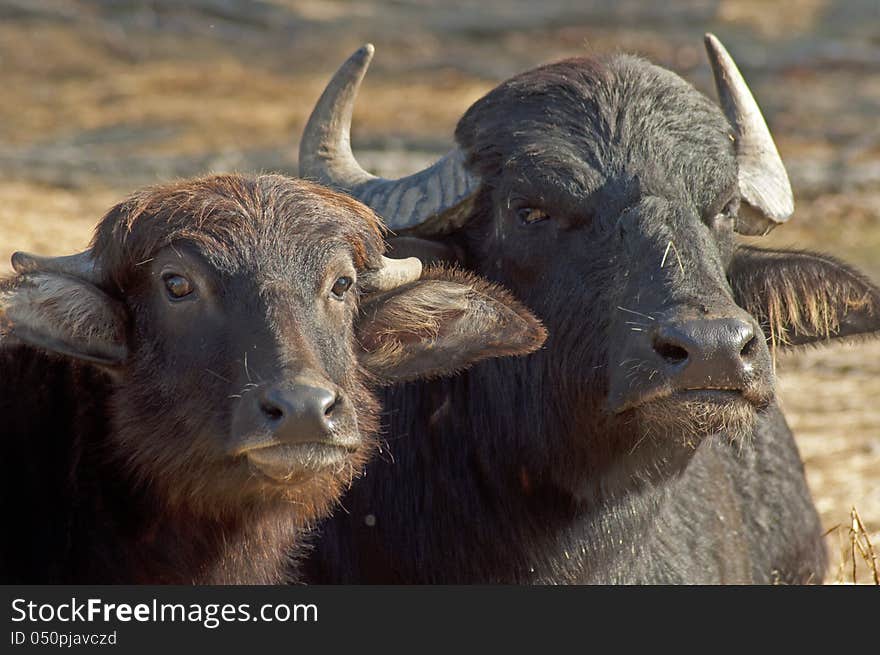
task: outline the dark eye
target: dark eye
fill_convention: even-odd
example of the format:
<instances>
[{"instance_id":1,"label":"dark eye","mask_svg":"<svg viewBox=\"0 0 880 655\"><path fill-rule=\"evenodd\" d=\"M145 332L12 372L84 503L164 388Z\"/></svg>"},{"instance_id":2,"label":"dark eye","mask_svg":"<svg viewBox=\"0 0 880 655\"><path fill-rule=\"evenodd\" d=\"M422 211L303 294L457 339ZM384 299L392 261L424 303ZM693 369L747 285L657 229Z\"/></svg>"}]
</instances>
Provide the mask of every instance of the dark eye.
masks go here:
<instances>
[{"instance_id":1,"label":"dark eye","mask_svg":"<svg viewBox=\"0 0 880 655\"><path fill-rule=\"evenodd\" d=\"M190 281L184 277L176 274L167 274L163 277L163 281L168 294L171 299L180 299L190 295L193 291L193 287Z\"/></svg>"},{"instance_id":2,"label":"dark eye","mask_svg":"<svg viewBox=\"0 0 880 655\"><path fill-rule=\"evenodd\" d=\"M551 218L545 210L534 208L522 208L517 211L517 216L522 223L527 224L534 224Z\"/></svg>"},{"instance_id":3,"label":"dark eye","mask_svg":"<svg viewBox=\"0 0 880 655\"><path fill-rule=\"evenodd\" d=\"M353 279L347 276L343 276L338 278L331 289L332 295L337 299L342 300L345 294L353 284Z\"/></svg>"}]
</instances>

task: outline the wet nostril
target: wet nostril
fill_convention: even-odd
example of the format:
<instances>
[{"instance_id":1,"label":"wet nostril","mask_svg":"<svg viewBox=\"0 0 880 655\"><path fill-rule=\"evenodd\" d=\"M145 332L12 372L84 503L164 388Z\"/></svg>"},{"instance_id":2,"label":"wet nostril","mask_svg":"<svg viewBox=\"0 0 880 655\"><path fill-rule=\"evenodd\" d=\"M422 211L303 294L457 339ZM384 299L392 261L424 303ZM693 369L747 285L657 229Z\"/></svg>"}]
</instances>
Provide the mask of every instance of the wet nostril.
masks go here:
<instances>
[{"instance_id":1,"label":"wet nostril","mask_svg":"<svg viewBox=\"0 0 880 655\"><path fill-rule=\"evenodd\" d=\"M324 409L323 413L326 418L331 418L334 412L342 400L340 396L337 395L325 403Z\"/></svg>"},{"instance_id":2,"label":"wet nostril","mask_svg":"<svg viewBox=\"0 0 880 655\"><path fill-rule=\"evenodd\" d=\"M744 358L750 357L754 352L757 347L757 338L753 335L746 343L743 347L740 352L740 356Z\"/></svg>"},{"instance_id":3,"label":"wet nostril","mask_svg":"<svg viewBox=\"0 0 880 655\"><path fill-rule=\"evenodd\" d=\"M676 364L687 360L689 356L688 351L677 345L668 342L655 340L653 347L654 351L658 354L665 360L670 363Z\"/></svg>"},{"instance_id":4,"label":"wet nostril","mask_svg":"<svg viewBox=\"0 0 880 655\"><path fill-rule=\"evenodd\" d=\"M265 400L260 403L260 409L264 415L273 421L280 421L284 416L284 411L277 406Z\"/></svg>"}]
</instances>

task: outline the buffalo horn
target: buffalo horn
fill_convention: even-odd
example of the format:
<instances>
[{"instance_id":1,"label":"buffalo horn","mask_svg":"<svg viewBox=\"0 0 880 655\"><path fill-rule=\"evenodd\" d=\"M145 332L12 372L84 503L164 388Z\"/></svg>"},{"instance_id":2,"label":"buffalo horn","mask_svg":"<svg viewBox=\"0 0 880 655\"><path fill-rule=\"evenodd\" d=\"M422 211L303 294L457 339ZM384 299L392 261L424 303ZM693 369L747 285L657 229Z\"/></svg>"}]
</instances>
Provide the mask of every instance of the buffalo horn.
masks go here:
<instances>
[{"instance_id":1,"label":"buffalo horn","mask_svg":"<svg viewBox=\"0 0 880 655\"><path fill-rule=\"evenodd\" d=\"M741 208L737 223L737 231L744 234L763 235L788 219L794 211L794 200L788 176L766 123L752 94L732 58L720 41L713 34L706 34L705 45L712 68L721 107L734 131L739 172L739 190L742 198L748 206Z\"/></svg>"},{"instance_id":2,"label":"buffalo horn","mask_svg":"<svg viewBox=\"0 0 880 655\"><path fill-rule=\"evenodd\" d=\"M99 279L98 269L92 254L92 249L68 256L52 257L45 257L19 251L12 255L11 262L14 270L19 274L32 273L48 273L61 274L79 278L96 283Z\"/></svg>"},{"instance_id":3,"label":"buffalo horn","mask_svg":"<svg viewBox=\"0 0 880 655\"><path fill-rule=\"evenodd\" d=\"M419 228L421 233L445 233L461 214L462 204L472 196L477 186L477 179L466 171L462 152L457 147L429 167L412 175L393 180L376 177L362 168L351 151L350 131L353 108L359 88L373 55L374 47L368 43L352 54L333 76L317 103L304 130L300 143L299 162L300 176L318 181L346 192L368 205L383 218L390 229L396 231Z\"/></svg>"}]
</instances>

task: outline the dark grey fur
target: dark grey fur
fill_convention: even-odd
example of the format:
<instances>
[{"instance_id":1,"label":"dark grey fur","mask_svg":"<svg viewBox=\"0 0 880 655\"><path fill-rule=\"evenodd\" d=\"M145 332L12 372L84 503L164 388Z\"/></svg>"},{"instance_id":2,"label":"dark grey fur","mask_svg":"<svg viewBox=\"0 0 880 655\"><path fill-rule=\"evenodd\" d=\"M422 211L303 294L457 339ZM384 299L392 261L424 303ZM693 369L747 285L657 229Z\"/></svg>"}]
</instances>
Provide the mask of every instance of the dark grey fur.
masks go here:
<instances>
[{"instance_id":1,"label":"dark grey fur","mask_svg":"<svg viewBox=\"0 0 880 655\"><path fill-rule=\"evenodd\" d=\"M878 289L847 266L814 254L769 252L737 246L733 231L739 204L735 150L730 127L718 107L674 74L631 56L571 60L536 69L507 81L476 103L460 121L455 135L481 185L469 221L458 233L424 244L434 258L439 247L471 269L508 286L545 321L550 336L544 349L524 360L487 362L456 379L396 387L385 396L385 432L394 435L382 457L343 499L344 509L325 522L305 575L311 582L546 583L666 583L821 582L827 565L822 530L808 490L796 445L776 402L768 348L819 341L880 330ZM668 383L648 360L627 360L653 320L681 321L696 317L737 317L764 329L769 341L756 340L756 366L744 392L728 402L673 393L623 412L613 411L611 397L648 395ZM531 225L521 221L523 208L542 208L550 218ZM824 321L797 320L824 301ZM407 254L420 252L412 237L400 244Z\"/></svg>"}]
</instances>

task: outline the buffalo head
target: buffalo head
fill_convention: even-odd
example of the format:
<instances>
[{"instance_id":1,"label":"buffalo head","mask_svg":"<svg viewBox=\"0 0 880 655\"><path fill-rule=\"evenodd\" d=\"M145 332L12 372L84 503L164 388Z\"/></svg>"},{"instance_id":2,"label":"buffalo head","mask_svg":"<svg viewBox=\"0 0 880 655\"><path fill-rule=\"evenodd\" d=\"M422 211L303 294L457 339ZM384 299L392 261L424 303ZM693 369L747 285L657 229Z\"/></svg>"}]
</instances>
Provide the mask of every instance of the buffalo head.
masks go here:
<instances>
[{"instance_id":1,"label":"buffalo head","mask_svg":"<svg viewBox=\"0 0 880 655\"><path fill-rule=\"evenodd\" d=\"M462 272L439 270L423 272L419 261L386 259L381 225L372 211L348 197L310 183L274 176L220 175L144 189L111 209L99 224L91 249L78 255L52 258L16 253L12 259L17 275L0 283L0 343L19 344L104 369L112 382L109 404L111 456L168 503L219 514L270 499L297 502L301 521L309 520L339 494L366 459L377 425L377 403L369 388L399 380L452 373L481 358L532 351L544 340L540 323L499 288Z\"/></svg>"},{"instance_id":2,"label":"buffalo head","mask_svg":"<svg viewBox=\"0 0 880 655\"><path fill-rule=\"evenodd\" d=\"M375 209L399 235L397 252L454 260L508 286L543 318L550 334L546 350L532 357L535 372L553 370L556 390L544 389L541 396L555 407L605 418L608 434L629 452L641 444L679 442L689 448L709 434L747 435L775 395L771 349L878 330L878 290L858 273L829 257L799 252L776 252L739 244L736 234L762 235L788 220L794 208L788 177L761 112L730 55L712 34L705 41L721 104L715 104L675 74L635 57L624 55L570 59L531 70L506 81L475 103L458 122L455 148L427 170L396 180L378 179L359 167L350 149L349 126L356 92L372 55L372 46L363 47L342 66L321 97L303 135L300 152L301 174L346 189Z\"/></svg>"}]
</instances>

